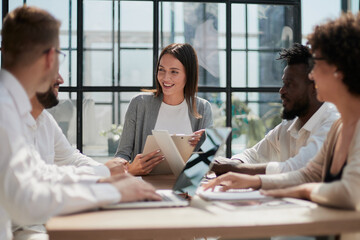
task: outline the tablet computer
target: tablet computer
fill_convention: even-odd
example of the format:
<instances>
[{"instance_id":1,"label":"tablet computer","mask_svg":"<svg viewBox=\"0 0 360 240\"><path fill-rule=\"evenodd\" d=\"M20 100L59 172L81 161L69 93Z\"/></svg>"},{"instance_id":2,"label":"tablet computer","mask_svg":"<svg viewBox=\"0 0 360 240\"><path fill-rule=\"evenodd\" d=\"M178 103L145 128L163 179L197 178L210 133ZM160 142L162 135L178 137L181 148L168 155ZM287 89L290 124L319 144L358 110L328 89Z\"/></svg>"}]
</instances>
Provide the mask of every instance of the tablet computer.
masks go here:
<instances>
[{"instance_id":1,"label":"tablet computer","mask_svg":"<svg viewBox=\"0 0 360 240\"><path fill-rule=\"evenodd\" d=\"M157 136L159 141L163 143L159 145L154 135L149 135L146 140L145 145L143 150L143 154L147 154L156 150L160 149L159 155L165 155L165 160L159 164L152 170L150 174L173 174L178 175L176 169L183 167L193 152L195 147L190 145L189 140L193 137L192 133L191 135L178 134L170 135L166 133L171 139L167 138L167 137L163 131L154 131L161 134ZM174 143L176 149L172 149ZM178 151L179 155L177 155L176 150Z\"/></svg>"}]
</instances>

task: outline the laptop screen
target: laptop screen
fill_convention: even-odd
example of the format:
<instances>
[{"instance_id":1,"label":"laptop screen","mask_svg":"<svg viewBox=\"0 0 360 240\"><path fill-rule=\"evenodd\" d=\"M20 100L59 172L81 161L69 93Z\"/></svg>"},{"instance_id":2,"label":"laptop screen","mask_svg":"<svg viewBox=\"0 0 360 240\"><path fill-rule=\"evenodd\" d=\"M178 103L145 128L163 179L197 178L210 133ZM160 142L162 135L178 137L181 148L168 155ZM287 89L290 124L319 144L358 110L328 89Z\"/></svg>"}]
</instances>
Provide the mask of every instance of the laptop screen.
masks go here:
<instances>
[{"instance_id":1,"label":"laptop screen","mask_svg":"<svg viewBox=\"0 0 360 240\"><path fill-rule=\"evenodd\" d=\"M206 138L204 142L201 146L201 153L194 153L187 162L183 170L178 177L174 185L173 190L177 193L186 193L190 195L190 196L194 196L198 187L200 184L204 176L211 168L214 157L218 155L222 149L231 131L231 128L209 128L205 130Z\"/></svg>"}]
</instances>

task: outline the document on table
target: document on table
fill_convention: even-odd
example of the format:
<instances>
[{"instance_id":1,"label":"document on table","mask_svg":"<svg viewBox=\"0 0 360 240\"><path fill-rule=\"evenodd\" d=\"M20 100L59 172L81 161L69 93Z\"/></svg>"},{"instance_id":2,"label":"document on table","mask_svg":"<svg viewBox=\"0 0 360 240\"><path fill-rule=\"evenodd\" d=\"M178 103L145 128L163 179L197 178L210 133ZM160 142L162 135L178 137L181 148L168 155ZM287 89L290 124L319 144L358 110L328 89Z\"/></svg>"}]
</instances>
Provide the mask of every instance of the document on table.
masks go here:
<instances>
[{"instance_id":1,"label":"document on table","mask_svg":"<svg viewBox=\"0 0 360 240\"><path fill-rule=\"evenodd\" d=\"M225 192L217 191L204 191L202 190L198 191L198 195L203 198L207 200L252 200L261 199L272 198L259 194L261 193L257 190L247 189L237 189L233 190L230 190Z\"/></svg>"},{"instance_id":2,"label":"document on table","mask_svg":"<svg viewBox=\"0 0 360 240\"><path fill-rule=\"evenodd\" d=\"M196 193L204 200L211 201L216 205L229 210L234 210L239 207L247 207L247 209L257 209L260 207L308 207L313 208L317 206L316 204L309 201L302 200L298 199L288 198L275 198L267 196L262 195L258 190L248 189L232 189L225 192L219 191L219 188L215 188L215 191L205 191L201 189Z\"/></svg>"}]
</instances>

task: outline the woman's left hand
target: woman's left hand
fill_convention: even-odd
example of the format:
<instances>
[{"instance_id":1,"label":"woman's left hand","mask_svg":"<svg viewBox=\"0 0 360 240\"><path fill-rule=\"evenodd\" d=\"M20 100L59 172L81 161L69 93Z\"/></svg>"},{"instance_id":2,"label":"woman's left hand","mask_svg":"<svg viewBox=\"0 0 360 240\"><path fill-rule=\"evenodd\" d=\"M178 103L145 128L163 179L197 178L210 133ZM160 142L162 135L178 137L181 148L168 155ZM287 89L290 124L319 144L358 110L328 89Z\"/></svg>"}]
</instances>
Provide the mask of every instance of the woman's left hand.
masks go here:
<instances>
[{"instance_id":1,"label":"woman's left hand","mask_svg":"<svg viewBox=\"0 0 360 240\"><path fill-rule=\"evenodd\" d=\"M319 183L305 183L307 184L303 184L296 186L282 189L266 190L260 190L261 193L266 196L278 197L279 198L284 197L288 197L301 199L310 200L310 196L312 191L318 184Z\"/></svg>"},{"instance_id":2,"label":"woman's left hand","mask_svg":"<svg viewBox=\"0 0 360 240\"><path fill-rule=\"evenodd\" d=\"M190 145L194 147L197 145L200 140L202 135L205 131L205 129L200 129L202 130L199 130L193 133L193 137L189 140Z\"/></svg>"}]
</instances>

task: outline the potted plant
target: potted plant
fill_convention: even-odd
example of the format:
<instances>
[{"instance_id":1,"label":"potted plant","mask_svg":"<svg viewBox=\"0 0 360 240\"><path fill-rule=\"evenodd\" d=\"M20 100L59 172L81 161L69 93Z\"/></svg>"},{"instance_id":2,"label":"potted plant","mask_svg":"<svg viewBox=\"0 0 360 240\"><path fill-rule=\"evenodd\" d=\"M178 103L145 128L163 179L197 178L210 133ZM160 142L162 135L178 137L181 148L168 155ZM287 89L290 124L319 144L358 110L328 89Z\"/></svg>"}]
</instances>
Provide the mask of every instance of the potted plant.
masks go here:
<instances>
[{"instance_id":1,"label":"potted plant","mask_svg":"<svg viewBox=\"0 0 360 240\"><path fill-rule=\"evenodd\" d=\"M108 138L108 151L109 155L114 155L116 152L117 148L119 144L120 138L123 130L123 126L121 125L112 124L110 128L111 129L101 131L100 134L101 135Z\"/></svg>"}]
</instances>

